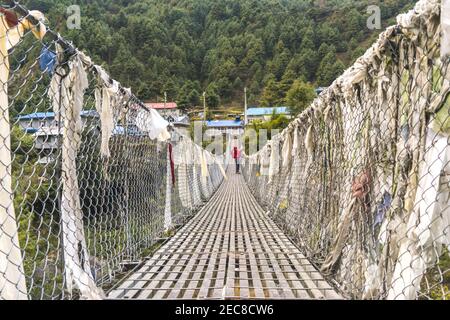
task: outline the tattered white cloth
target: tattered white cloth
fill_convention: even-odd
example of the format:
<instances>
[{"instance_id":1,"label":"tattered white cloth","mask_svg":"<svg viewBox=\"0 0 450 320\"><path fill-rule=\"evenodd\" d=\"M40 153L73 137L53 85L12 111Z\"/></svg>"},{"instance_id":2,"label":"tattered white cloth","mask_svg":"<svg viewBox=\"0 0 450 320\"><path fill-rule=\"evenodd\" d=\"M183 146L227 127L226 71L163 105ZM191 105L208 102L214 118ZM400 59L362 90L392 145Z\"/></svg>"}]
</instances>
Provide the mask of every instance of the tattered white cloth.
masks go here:
<instances>
[{"instance_id":1,"label":"tattered white cloth","mask_svg":"<svg viewBox=\"0 0 450 320\"><path fill-rule=\"evenodd\" d=\"M190 148L191 152L192 160L191 159L193 166L192 165L193 181L191 181L191 182L193 186L193 198L194 204L195 206L199 206L202 202L201 193L201 185L200 187L201 181L201 167L199 171L199 166L201 162L200 154L198 151L198 146L191 141Z\"/></svg>"},{"instance_id":2,"label":"tattered white cloth","mask_svg":"<svg viewBox=\"0 0 450 320\"><path fill-rule=\"evenodd\" d=\"M109 77L105 70L99 66L94 66L98 75L98 79L101 84L101 87L96 88L95 92L96 106L97 112L100 114L102 139L101 144L101 154L105 157L110 157L109 143L115 127L116 120L114 116L114 109L120 104L119 89L119 84L115 81L109 82Z\"/></svg>"},{"instance_id":3,"label":"tattered white cloth","mask_svg":"<svg viewBox=\"0 0 450 320\"><path fill-rule=\"evenodd\" d=\"M441 57L443 60L450 57L450 0L442 0L441 7L441 27L442 31L441 44Z\"/></svg>"},{"instance_id":4,"label":"tattered white cloth","mask_svg":"<svg viewBox=\"0 0 450 320\"><path fill-rule=\"evenodd\" d=\"M193 209L193 204L192 197L189 185L188 164L188 159L191 156L186 154L189 152L188 143L184 140L187 138L183 137L181 141L177 145L175 150L176 154L176 162L178 166L178 177L177 181L178 183L178 187L179 197L183 207L189 209Z\"/></svg>"},{"instance_id":5,"label":"tattered white cloth","mask_svg":"<svg viewBox=\"0 0 450 320\"><path fill-rule=\"evenodd\" d=\"M148 133L151 140L157 139L162 142L167 141L171 136L167 129L169 124L156 110L152 109L147 110L145 109L141 109L137 112L136 121L136 126L143 132Z\"/></svg>"},{"instance_id":6,"label":"tattered white cloth","mask_svg":"<svg viewBox=\"0 0 450 320\"><path fill-rule=\"evenodd\" d=\"M450 208L448 202L450 195L449 179L450 173L450 147L448 143L448 137L437 134L432 130L428 128L426 152L421 169L421 177L418 188L414 208L406 228L407 235L401 242L399 257L395 269L392 283L388 299L405 300L416 299L422 278L428 268L433 266L443 251L444 246L450 249Z\"/></svg>"},{"instance_id":7,"label":"tattered white cloth","mask_svg":"<svg viewBox=\"0 0 450 320\"><path fill-rule=\"evenodd\" d=\"M18 231L13 202L14 196L12 188L11 169L12 165L10 133L11 129L9 121L8 83L9 77L9 57L8 51L18 44L21 40L26 30L31 30L37 39L42 39L46 33L46 29L44 24L33 25L26 19L20 20L16 26L10 26L4 14L0 14L0 118L0 177L2 180L0 191L0 224L1 228L0 237L0 300L23 300L28 298L27 293L26 284L18 235ZM45 18L39 11L31 11L30 15L41 21Z\"/></svg>"},{"instance_id":8,"label":"tattered white cloth","mask_svg":"<svg viewBox=\"0 0 450 320\"><path fill-rule=\"evenodd\" d=\"M293 143L292 136L290 132L286 132L284 137L284 141L282 151L282 156L283 162L282 164L283 168L288 168L291 166L292 162L292 155Z\"/></svg>"},{"instance_id":9,"label":"tattered white cloth","mask_svg":"<svg viewBox=\"0 0 450 320\"><path fill-rule=\"evenodd\" d=\"M269 175L269 179L268 184L272 183L273 181L274 176L276 176L280 171L280 136L278 135L272 139L271 144L270 142L271 147L270 152Z\"/></svg>"},{"instance_id":10,"label":"tattered white cloth","mask_svg":"<svg viewBox=\"0 0 450 320\"><path fill-rule=\"evenodd\" d=\"M90 258L87 249L83 224L83 213L81 208L76 161L77 156L81 143L82 126L81 113L84 101L84 93L89 85L87 75L82 60L79 55L75 55L68 63L68 70L63 66L59 66L52 79L49 92L56 118L61 118L63 127L62 134L63 139L62 148L62 181L63 185L61 205L62 235L64 252L65 274L67 290L71 293L73 289L73 282L77 286L83 299L102 299L104 295L103 291L97 287L91 271ZM59 55L64 51L59 49Z\"/></svg>"},{"instance_id":11,"label":"tattered white cloth","mask_svg":"<svg viewBox=\"0 0 450 320\"><path fill-rule=\"evenodd\" d=\"M207 199L211 196L211 191L208 184L209 182L209 173L208 169L207 160L205 154L206 151L201 148L200 146L196 145L196 150L200 161L201 175L200 179L201 181L202 193L204 198Z\"/></svg>"},{"instance_id":12,"label":"tattered white cloth","mask_svg":"<svg viewBox=\"0 0 450 320\"><path fill-rule=\"evenodd\" d=\"M226 172L222 163L223 163L223 160L218 160L216 156L213 156L214 161L217 165L218 166L220 171L222 175L225 180L228 180L228 176L227 176Z\"/></svg>"},{"instance_id":13,"label":"tattered white cloth","mask_svg":"<svg viewBox=\"0 0 450 320\"><path fill-rule=\"evenodd\" d=\"M262 151L260 157L260 172L261 176L269 176L270 163L271 153L271 147L269 143Z\"/></svg>"}]
</instances>

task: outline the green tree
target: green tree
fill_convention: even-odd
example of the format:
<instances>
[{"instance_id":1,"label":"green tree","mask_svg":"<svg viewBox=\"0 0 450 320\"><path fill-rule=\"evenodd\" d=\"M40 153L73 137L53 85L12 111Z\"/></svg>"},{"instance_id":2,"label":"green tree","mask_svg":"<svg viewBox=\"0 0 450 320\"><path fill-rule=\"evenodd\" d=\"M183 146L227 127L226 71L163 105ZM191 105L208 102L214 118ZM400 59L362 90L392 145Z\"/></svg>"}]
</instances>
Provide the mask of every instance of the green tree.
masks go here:
<instances>
[{"instance_id":1,"label":"green tree","mask_svg":"<svg viewBox=\"0 0 450 320\"><path fill-rule=\"evenodd\" d=\"M319 68L317 72L317 81L320 86L328 86L344 71L345 67L342 62L336 59L335 53L332 51L325 56L320 64Z\"/></svg>"},{"instance_id":2,"label":"green tree","mask_svg":"<svg viewBox=\"0 0 450 320\"><path fill-rule=\"evenodd\" d=\"M271 78L267 83L263 91L260 102L261 106L268 107L272 107L277 105L283 102L284 97L284 93L279 83L273 78Z\"/></svg>"},{"instance_id":3,"label":"green tree","mask_svg":"<svg viewBox=\"0 0 450 320\"><path fill-rule=\"evenodd\" d=\"M216 109L219 107L220 103L220 97L216 90L218 90L216 85L214 84L210 84L212 85L209 85L206 91L206 102L209 109Z\"/></svg>"},{"instance_id":4,"label":"green tree","mask_svg":"<svg viewBox=\"0 0 450 320\"><path fill-rule=\"evenodd\" d=\"M241 90L236 89L240 84L239 80L250 89L249 96L255 103L260 100L267 83L267 74L274 74L276 82L285 82L285 76L290 72L289 77L323 85L327 85L375 40L379 32L368 30L365 26L367 5L373 3L368 0L354 2L348 1L329 0L324 7L314 5L314 1L296 0L227 0L219 3L215 0L156 1L152 0L97 0L83 1L82 16L82 30L68 30L61 15L74 0L20 0L26 7L43 11L53 27L105 68L126 87L130 87L143 99L158 100L166 90L170 99L180 101L189 108L195 103L193 88L185 90L184 85L188 82L198 82L202 86L194 88L199 94L208 83L218 83L217 93L224 103L241 101ZM401 11L411 8L417 0L378 1L387 25ZM27 92L34 91L33 81L29 81L27 87L20 88ZM17 56L30 54L18 46L15 50ZM18 110L23 107L21 100L14 107ZM288 89L282 88L281 101Z\"/></svg>"},{"instance_id":5,"label":"green tree","mask_svg":"<svg viewBox=\"0 0 450 320\"><path fill-rule=\"evenodd\" d=\"M305 110L309 106L316 96L315 89L311 84L298 80L296 80L293 84L289 91L287 92L286 101L290 108L293 115L296 116Z\"/></svg>"},{"instance_id":6,"label":"green tree","mask_svg":"<svg viewBox=\"0 0 450 320\"><path fill-rule=\"evenodd\" d=\"M180 91L177 98L177 103L180 109L184 111L187 111L192 108L199 105L200 103L200 90L199 85L197 82L187 81L183 86Z\"/></svg>"}]
</instances>

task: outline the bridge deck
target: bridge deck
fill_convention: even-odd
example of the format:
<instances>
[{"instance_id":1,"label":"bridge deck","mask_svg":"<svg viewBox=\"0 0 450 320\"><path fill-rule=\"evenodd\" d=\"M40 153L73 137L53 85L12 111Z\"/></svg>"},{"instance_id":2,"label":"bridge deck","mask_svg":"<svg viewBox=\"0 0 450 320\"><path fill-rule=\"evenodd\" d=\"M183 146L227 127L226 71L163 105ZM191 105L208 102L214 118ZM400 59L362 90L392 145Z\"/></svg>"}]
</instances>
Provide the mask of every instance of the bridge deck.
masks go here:
<instances>
[{"instance_id":1,"label":"bridge deck","mask_svg":"<svg viewBox=\"0 0 450 320\"><path fill-rule=\"evenodd\" d=\"M229 180L225 182L207 205L142 267L108 295L113 299L340 299L340 297L268 216L258 204L240 175L229 175Z\"/></svg>"}]
</instances>

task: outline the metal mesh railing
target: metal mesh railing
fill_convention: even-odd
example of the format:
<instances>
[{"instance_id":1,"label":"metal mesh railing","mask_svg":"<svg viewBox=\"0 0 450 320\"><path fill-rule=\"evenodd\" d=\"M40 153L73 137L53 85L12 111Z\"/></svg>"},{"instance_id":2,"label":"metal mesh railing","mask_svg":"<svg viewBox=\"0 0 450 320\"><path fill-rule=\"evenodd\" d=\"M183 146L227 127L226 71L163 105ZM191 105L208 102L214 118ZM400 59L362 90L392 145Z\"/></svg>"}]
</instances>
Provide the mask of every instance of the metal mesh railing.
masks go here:
<instances>
[{"instance_id":1,"label":"metal mesh railing","mask_svg":"<svg viewBox=\"0 0 450 320\"><path fill-rule=\"evenodd\" d=\"M449 58L440 53L449 44L441 43L442 29L440 15L441 1L424 0L418 3L414 11L399 17L397 26L390 28L380 36L379 41L329 88L297 119L280 135L276 137L258 153L246 158L244 174L255 195L292 237L311 261L315 263L347 297L357 299L450 299L450 146L449 142L450 104L450 77Z\"/></svg>"},{"instance_id":2,"label":"metal mesh railing","mask_svg":"<svg viewBox=\"0 0 450 320\"><path fill-rule=\"evenodd\" d=\"M90 59L44 25L39 12L32 12L10 0L11 6L1 6L0 23L0 104L0 299L39 299L102 298L123 272L150 254L160 239L171 235L173 228L181 224L213 194L222 181L218 160L166 125L154 110L147 109L129 90L123 88L106 74L102 68L93 64ZM177 153L191 149L192 159L183 158L176 162ZM200 195L202 178L206 191Z\"/></svg>"}]
</instances>

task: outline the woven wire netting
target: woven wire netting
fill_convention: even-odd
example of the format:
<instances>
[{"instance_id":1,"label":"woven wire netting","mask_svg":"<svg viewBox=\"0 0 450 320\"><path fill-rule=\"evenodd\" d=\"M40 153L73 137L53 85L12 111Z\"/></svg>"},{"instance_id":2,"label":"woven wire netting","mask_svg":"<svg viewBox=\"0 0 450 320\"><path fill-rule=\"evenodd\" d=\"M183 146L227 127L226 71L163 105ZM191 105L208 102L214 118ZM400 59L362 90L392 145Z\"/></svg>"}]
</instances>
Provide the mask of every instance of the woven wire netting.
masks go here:
<instances>
[{"instance_id":1,"label":"woven wire netting","mask_svg":"<svg viewBox=\"0 0 450 320\"><path fill-rule=\"evenodd\" d=\"M57 93L51 85L52 78L70 68L77 51L71 46L65 47L55 68L44 58L61 50L61 38L47 36L40 40L35 34L42 26L31 22L11 48L2 51L0 62L2 77L0 127L0 177L2 181L0 200L0 298L71 299L83 296L76 284L89 285L88 278L93 280L94 286L107 291L129 267L139 263L152 252L159 241L171 235L176 227L183 224L217 189L223 178L219 173L217 163L209 163L209 177L202 179L199 161L176 165L169 155L169 149L181 143L174 139L160 143L138 128L137 123L149 110L132 95L124 95L118 100L114 116L114 129L109 140L109 158L101 153L103 135L101 117L96 110L95 91L102 85L94 68L87 68L88 86L84 93L81 115L81 128L77 128L71 110L55 112L51 97ZM2 8L2 45L9 44L19 28L31 16L14 13L18 7L8 7L8 12ZM68 213L81 209L81 217L74 214L73 221L64 221L63 206ZM66 84L62 81L58 92L77 95L76 87L62 87ZM184 180L192 190L179 189L178 180ZM19 25L11 26L8 17L18 17ZM73 142L67 136L77 140L76 150L71 149ZM76 243L66 243L74 237L83 239ZM78 274L75 270L89 277L77 279ZM186 166L181 176L177 166ZM190 140L183 143L193 148L193 144ZM201 181L205 181L202 194L200 188ZM65 162L75 163L74 169ZM64 108L62 96L59 107Z\"/></svg>"},{"instance_id":2,"label":"woven wire netting","mask_svg":"<svg viewBox=\"0 0 450 320\"><path fill-rule=\"evenodd\" d=\"M244 174L253 193L308 257L346 297L356 299L450 299L450 141L450 78L449 59L440 56L440 1L421 1L419 9L399 18L399 25L390 28L380 36L380 40L283 132L258 153L246 158Z\"/></svg>"}]
</instances>

